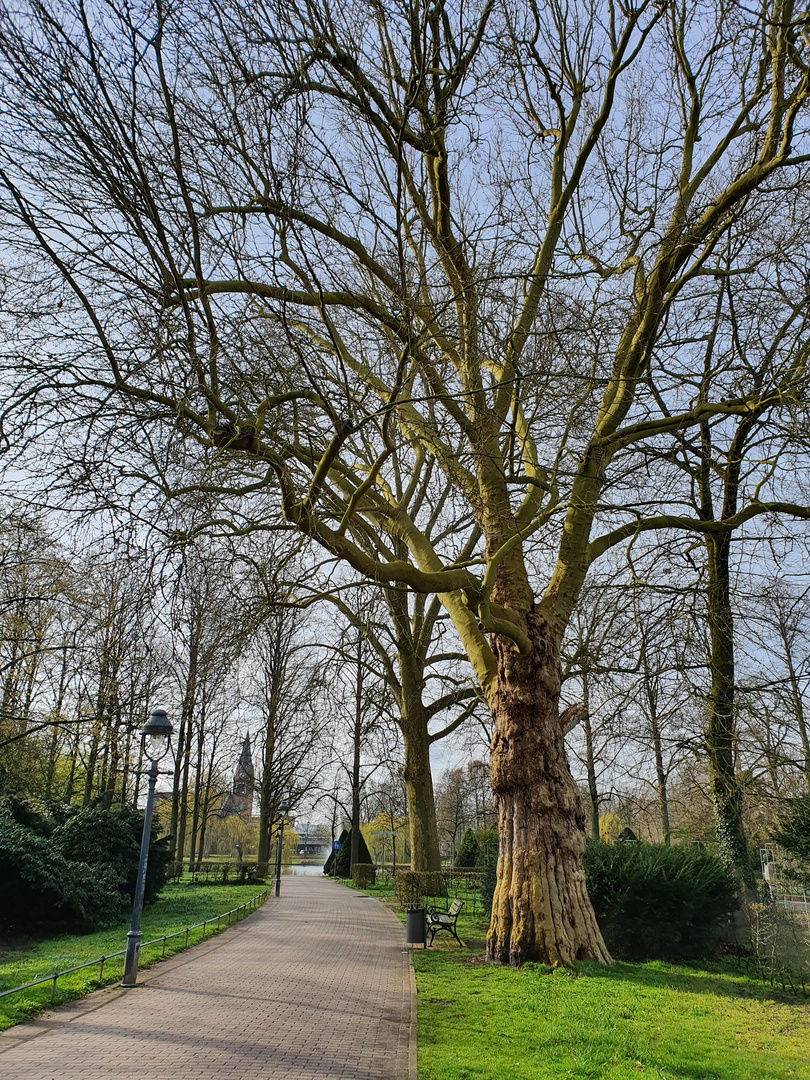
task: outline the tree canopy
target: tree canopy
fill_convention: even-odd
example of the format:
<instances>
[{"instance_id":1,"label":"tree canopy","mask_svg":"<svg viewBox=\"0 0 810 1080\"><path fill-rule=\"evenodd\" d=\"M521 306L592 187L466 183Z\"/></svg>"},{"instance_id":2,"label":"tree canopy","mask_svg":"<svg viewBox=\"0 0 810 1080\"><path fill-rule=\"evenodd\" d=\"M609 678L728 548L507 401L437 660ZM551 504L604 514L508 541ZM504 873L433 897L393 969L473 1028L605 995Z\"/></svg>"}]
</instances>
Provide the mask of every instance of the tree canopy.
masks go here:
<instances>
[{"instance_id":1,"label":"tree canopy","mask_svg":"<svg viewBox=\"0 0 810 1080\"><path fill-rule=\"evenodd\" d=\"M155 486L165 495L214 490L233 499L232 529L277 527L278 515L368 580L439 596L494 714L491 778L498 804L501 852L488 949L492 960L608 958L583 884L583 811L565 757L559 713L560 643L591 564L611 548L650 530L685 529L711 536L771 512L806 514L794 475L775 466L788 451L765 447L726 519L691 512L669 461L686 433L709 430L720 440L737 418L771 416L774 431L789 431L804 407L806 379L806 126L810 75L806 17L788 0L750 9L741 4L476 2L367 0L153 5L26 3L1 16L0 49L5 106L0 163L3 221L16 262L7 289L9 401L2 430L19 448L46 429L73 482L89 483L98 464L113 465L123 490ZM759 302L733 319L722 318L744 289ZM649 449L661 464L650 491Z\"/></svg>"}]
</instances>

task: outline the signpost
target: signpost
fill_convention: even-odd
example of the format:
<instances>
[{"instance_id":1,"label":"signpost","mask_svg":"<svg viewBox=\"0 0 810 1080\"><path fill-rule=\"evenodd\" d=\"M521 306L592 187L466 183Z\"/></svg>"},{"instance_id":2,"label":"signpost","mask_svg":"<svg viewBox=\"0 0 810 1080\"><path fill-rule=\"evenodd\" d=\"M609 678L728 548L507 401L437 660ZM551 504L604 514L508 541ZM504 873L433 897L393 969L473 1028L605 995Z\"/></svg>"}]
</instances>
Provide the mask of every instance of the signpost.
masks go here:
<instances>
[{"instance_id":1,"label":"signpost","mask_svg":"<svg viewBox=\"0 0 810 1080\"><path fill-rule=\"evenodd\" d=\"M337 854L340 850L341 844L339 840L334 840L332 844L332 850L334 854L333 865L333 878L336 879L336 874Z\"/></svg>"}]
</instances>

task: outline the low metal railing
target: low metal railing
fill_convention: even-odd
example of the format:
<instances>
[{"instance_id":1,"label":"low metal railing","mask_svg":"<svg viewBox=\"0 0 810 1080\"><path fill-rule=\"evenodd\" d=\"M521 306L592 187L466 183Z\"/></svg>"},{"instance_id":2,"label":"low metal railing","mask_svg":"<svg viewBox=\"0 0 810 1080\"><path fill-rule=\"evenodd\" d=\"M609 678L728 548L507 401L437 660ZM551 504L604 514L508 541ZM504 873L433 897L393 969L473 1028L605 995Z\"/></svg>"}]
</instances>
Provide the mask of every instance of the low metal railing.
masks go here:
<instances>
[{"instance_id":1,"label":"low metal railing","mask_svg":"<svg viewBox=\"0 0 810 1080\"><path fill-rule=\"evenodd\" d=\"M163 942L161 959L165 957L167 941L185 935L184 948L188 945L189 932L202 927L202 938L205 938L206 927L216 922L217 930L221 929L221 921L227 918L229 927L233 921L231 917L247 908L254 910L269 896L269 890L265 890L238 907L199 923L188 926L174 933L157 937L141 944L140 949ZM11 995L36 986L51 982L50 1002L54 1003L57 981L62 977L88 967L99 966L99 982L102 978L104 966L106 962L116 957L125 955L126 948L34 980L12 989L0 991L0 998Z\"/></svg>"}]
</instances>

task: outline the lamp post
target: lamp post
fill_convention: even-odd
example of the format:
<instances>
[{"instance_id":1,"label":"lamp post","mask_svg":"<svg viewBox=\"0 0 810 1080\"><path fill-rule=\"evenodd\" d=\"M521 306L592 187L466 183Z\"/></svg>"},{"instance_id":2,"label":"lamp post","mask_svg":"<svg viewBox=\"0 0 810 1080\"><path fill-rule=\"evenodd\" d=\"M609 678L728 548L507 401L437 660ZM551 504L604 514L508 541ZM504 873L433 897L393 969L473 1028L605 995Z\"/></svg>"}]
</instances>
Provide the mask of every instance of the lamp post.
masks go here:
<instances>
[{"instance_id":1,"label":"lamp post","mask_svg":"<svg viewBox=\"0 0 810 1080\"><path fill-rule=\"evenodd\" d=\"M280 885L283 843L283 839L284 819L289 809L289 805L287 801L282 801L279 806L279 810L281 814L281 818L278 833L275 882L275 896L278 897L280 893Z\"/></svg>"},{"instance_id":2,"label":"lamp post","mask_svg":"<svg viewBox=\"0 0 810 1080\"><path fill-rule=\"evenodd\" d=\"M143 752L151 763L147 773L148 786L139 862L130 929L127 935L127 949L121 986L132 987L136 985L141 934L140 926L143 905L155 790L158 773L158 763L168 752L172 726L164 709L155 709L143 728L141 741Z\"/></svg>"}]
</instances>

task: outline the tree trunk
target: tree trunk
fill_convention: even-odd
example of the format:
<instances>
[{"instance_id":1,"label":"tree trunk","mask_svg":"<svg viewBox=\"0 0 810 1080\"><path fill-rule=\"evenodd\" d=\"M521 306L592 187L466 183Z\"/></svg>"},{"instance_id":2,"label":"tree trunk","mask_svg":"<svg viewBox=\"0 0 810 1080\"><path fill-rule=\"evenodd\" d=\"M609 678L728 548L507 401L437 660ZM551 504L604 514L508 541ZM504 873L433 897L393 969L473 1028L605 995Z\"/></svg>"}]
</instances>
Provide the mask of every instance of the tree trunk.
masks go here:
<instances>
[{"instance_id":1,"label":"tree trunk","mask_svg":"<svg viewBox=\"0 0 810 1080\"><path fill-rule=\"evenodd\" d=\"M430 763L430 743L426 723L418 718L402 717L401 724L404 740L405 762L403 773L407 798L411 860L411 869L417 871L437 871L441 869L437 821Z\"/></svg>"},{"instance_id":2,"label":"tree trunk","mask_svg":"<svg viewBox=\"0 0 810 1080\"><path fill-rule=\"evenodd\" d=\"M790 681L792 699L803 752L803 786L806 793L810 793L810 739L804 711L802 694L793 661L791 644L784 630L781 634L786 657Z\"/></svg>"},{"instance_id":3,"label":"tree trunk","mask_svg":"<svg viewBox=\"0 0 810 1080\"><path fill-rule=\"evenodd\" d=\"M589 682L587 670L582 677L584 715L583 716L583 726L585 738L587 783L589 796L589 807L591 834L594 839L598 841L600 837L599 822L599 811L600 801L598 791L592 730L589 705Z\"/></svg>"},{"instance_id":4,"label":"tree trunk","mask_svg":"<svg viewBox=\"0 0 810 1080\"><path fill-rule=\"evenodd\" d=\"M184 779L184 765L187 756L184 752L188 742L194 706L196 699L199 649L199 619L193 627L189 647L188 667L181 711L181 719L177 740L177 746L173 776L172 797L169 826L169 833L174 850L174 859L182 861L183 853L178 847L177 840ZM185 774L187 783L187 770Z\"/></svg>"},{"instance_id":5,"label":"tree trunk","mask_svg":"<svg viewBox=\"0 0 810 1080\"><path fill-rule=\"evenodd\" d=\"M93 788L93 784L101 734L100 722L96 719L92 732L90 750L87 759L82 805L84 807L88 806L92 799Z\"/></svg>"},{"instance_id":6,"label":"tree trunk","mask_svg":"<svg viewBox=\"0 0 810 1080\"><path fill-rule=\"evenodd\" d=\"M355 707L353 735L353 753L351 779L351 821L350 844L350 868L359 861L360 827L361 763L361 751L363 736L363 700L364 672L362 652L363 636L358 630L356 666Z\"/></svg>"},{"instance_id":7,"label":"tree trunk","mask_svg":"<svg viewBox=\"0 0 810 1080\"><path fill-rule=\"evenodd\" d=\"M499 636L492 639L499 670L491 702L495 727L490 768L499 821L498 879L487 942L487 959L516 966L531 960L570 967L579 958L610 962L585 886L584 861L584 812L567 762L558 708L560 680L558 642L549 626L535 610L525 618L533 651L521 657L512 642Z\"/></svg>"},{"instance_id":8,"label":"tree trunk","mask_svg":"<svg viewBox=\"0 0 810 1080\"><path fill-rule=\"evenodd\" d=\"M708 574L708 613L711 647L710 665L711 681L708 705L709 714L705 737L709 772L709 794L714 813L716 838L721 859L738 873L749 887L753 887L752 873L742 817L743 795L741 783L736 771L736 739L734 705L735 678L733 620L730 598L730 576L729 571L730 533L709 536L706 541Z\"/></svg>"},{"instance_id":9,"label":"tree trunk","mask_svg":"<svg viewBox=\"0 0 810 1080\"><path fill-rule=\"evenodd\" d=\"M407 594L403 589L387 590L386 599L396 635L399 678L398 699L398 724L403 736L405 759L403 778L405 782L411 854L411 869L415 871L437 871L441 869L438 828L430 756L429 718L423 701L424 681L424 655L429 637L426 633L424 616L421 622L421 631L426 640L417 650Z\"/></svg>"},{"instance_id":10,"label":"tree trunk","mask_svg":"<svg viewBox=\"0 0 810 1080\"><path fill-rule=\"evenodd\" d=\"M198 725L197 744L197 755L195 773L194 794L192 816L191 834L189 860L189 869L193 870L196 864L201 803L204 779L203 771L204 759L204 736L205 726L202 716Z\"/></svg>"},{"instance_id":11,"label":"tree trunk","mask_svg":"<svg viewBox=\"0 0 810 1080\"><path fill-rule=\"evenodd\" d=\"M657 678L654 684L647 660L646 641L642 640L645 685L651 734L656 772L660 821L661 825L662 841L665 846L670 846L670 827L667 791L667 776L664 764L661 730L657 710L658 695Z\"/></svg>"},{"instance_id":12,"label":"tree trunk","mask_svg":"<svg viewBox=\"0 0 810 1080\"><path fill-rule=\"evenodd\" d=\"M658 791L658 797L662 837L662 841L665 846L670 846L671 838L671 833L668 804L667 779L663 758L661 737L657 717L653 712L652 718L652 732Z\"/></svg>"},{"instance_id":13,"label":"tree trunk","mask_svg":"<svg viewBox=\"0 0 810 1080\"><path fill-rule=\"evenodd\" d=\"M51 734L49 749L45 789L45 798L48 803L53 799L53 786L59 749L59 740L60 730L55 721ZM68 675L67 647L63 645L58 691L53 711L54 719L61 721Z\"/></svg>"},{"instance_id":14,"label":"tree trunk","mask_svg":"<svg viewBox=\"0 0 810 1080\"><path fill-rule=\"evenodd\" d=\"M188 814L188 800L189 778L193 729L192 718L190 714L187 720L185 745L183 749L183 764L179 806L176 851L176 858L182 867L184 856Z\"/></svg>"},{"instance_id":15,"label":"tree trunk","mask_svg":"<svg viewBox=\"0 0 810 1080\"><path fill-rule=\"evenodd\" d=\"M279 800L274 779L276 721L275 714L271 712L266 719L262 761L262 778L260 792L259 828L257 862L261 864L269 862L272 827L276 817L276 805Z\"/></svg>"}]
</instances>

